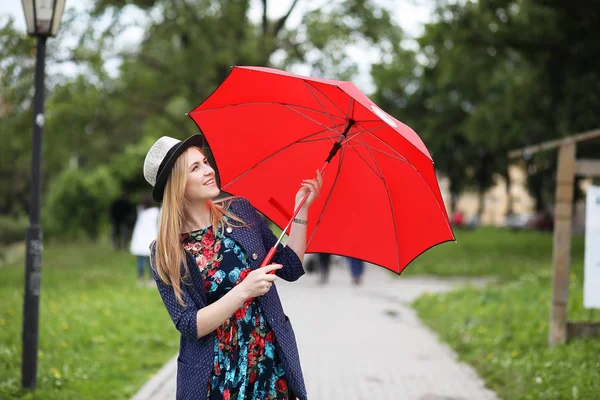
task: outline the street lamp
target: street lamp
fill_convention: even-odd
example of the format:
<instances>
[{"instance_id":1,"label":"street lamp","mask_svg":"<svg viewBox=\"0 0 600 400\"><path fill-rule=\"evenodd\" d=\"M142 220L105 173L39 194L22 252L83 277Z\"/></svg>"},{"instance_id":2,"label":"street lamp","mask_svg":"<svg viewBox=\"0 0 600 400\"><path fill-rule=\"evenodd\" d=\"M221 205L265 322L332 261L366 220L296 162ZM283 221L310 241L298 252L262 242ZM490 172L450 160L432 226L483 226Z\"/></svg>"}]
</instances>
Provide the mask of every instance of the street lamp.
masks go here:
<instances>
[{"instance_id":1,"label":"street lamp","mask_svg":"<svg viewBox=\"0 0 600 400\"><path fill-rule=\"evenodd\" d=\"M37 38L36 64L35 75L35 92L33 108L33 128L31 176L30 225L26 234L26 252L22 342L22 387L29 389L35 389L37 377L38 332L42 242L42 230L40 218L42 140L44 122L44 84L46 41L48 36L55 36L64 8L65 0L22 0L27 27L28 34Z\"/></svg>"}]
</instances>

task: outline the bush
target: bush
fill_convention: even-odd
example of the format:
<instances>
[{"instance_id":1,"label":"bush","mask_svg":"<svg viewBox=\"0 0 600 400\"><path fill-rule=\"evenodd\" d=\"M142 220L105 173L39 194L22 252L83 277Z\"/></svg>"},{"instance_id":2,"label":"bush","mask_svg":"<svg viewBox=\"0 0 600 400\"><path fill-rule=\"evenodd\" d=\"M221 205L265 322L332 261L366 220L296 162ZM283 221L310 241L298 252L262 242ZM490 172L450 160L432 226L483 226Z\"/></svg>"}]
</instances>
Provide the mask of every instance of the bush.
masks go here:
<instances>
[{"instance_id":1,"label":"bush","mask_svg":"<svg viewBox=\"0 0 600 400\"><path fill-rule=\"evenodd\" d=\"M47 233L54 236L73 237L84 235L93 239L97 238L102 229L108 222L109 207L111 200L117 196L119 187L118 183L111 173L108 167L102 166L90 171L75 169L69 169L62 172L53 182L49 189L44 218Z\"/></svg>"},{"instance_id":2,"label":"bush","mask_svg":"<svg viewBox=\"0 0 600 400\"><path fill-rule=\"evenodd\" d=\"M0 245L7 245L21 241L25 241L25 236L28 225L26 218L16 219L4 216L0 216Z\"/></svg>"}]
</instances>

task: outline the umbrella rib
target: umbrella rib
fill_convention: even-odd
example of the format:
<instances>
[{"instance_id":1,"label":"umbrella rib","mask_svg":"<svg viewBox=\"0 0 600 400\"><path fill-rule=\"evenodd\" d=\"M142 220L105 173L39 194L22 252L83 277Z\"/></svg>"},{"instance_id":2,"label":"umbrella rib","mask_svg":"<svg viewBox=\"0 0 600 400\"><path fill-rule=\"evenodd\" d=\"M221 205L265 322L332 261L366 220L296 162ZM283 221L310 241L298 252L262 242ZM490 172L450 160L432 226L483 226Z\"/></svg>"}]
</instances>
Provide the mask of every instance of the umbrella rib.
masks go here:
<instances>
[{"instance_id":1,"label":"umbrella rib","mask_svg":"<svg viewBox=\"0 0 600 400\"><path fill-rule=\"evenodd\" d=\"M311 88L315 87L306 81L303 81L311 94L322 108L323 112L325 112L327 116L334 125L335 125L335 123L331 117L331 115L327 112L325 108L319 99L316 95ZM328 99L325 95L324 98ZM342 110L339 111L343 114ZM319 90L317 89L315 88L315 90Z\"/></svg>"},{"instance_id":2,"label":"umbrella rib","mask_svg":"<svg viewBox=\"0 0 600 400\"><path fill-rule=\"evenodd\" d=\"M360 127L361 128L360 132L369 132L376 131L388 128L388 126L387 125L383 125L377 126L373 128L369 128L363 127L360 123L356 122L355 125Z\"/></svg>"},{"instance_id":3,"label":"umbrella rib","mask_svg":"<svg viewBox=\"0 0 600 400\"><path fill-rule=\"evenodd\" d=\"M387 153L382 150L376 148L363 143L362 145L363 147L368 148L381 154L389 157L396 160L404 162L409 163L407 159L404 157L398 157L394 155ZM351 141L355 141L354 136L358 135L354 135L350 137L349 136L348 141L353 140ZM365 131L359 131L361 132L356 132L358 133L356 134L361 133Z\"/></svg>"},{"instance_id":4,"label":"umbrella rib","mask_svg":"<svg viewBox=\"0 0 600 400\"><path fill-rule=\"evenodd\" d=\"M357 121L357 122L364 123L378 122L382 122L382 120L380 119L375 119L371 120L362 119ZM388 124L387 126L389 126Z\"/></svg>"},{"instance_id":5,"label":"umbrella rib","mask_svg":"<svg viewBox=\"0 0 600 400\"><path fill-rule=\"evenodd\" d=\"M381 179L383 179L383 177L379 175L364 157L360 153L353 144L352 141L357 141L353 138L356 136L361 136L359 134L366 131L364 129L356 131L343 142L348 143L356 153L373 172L377 176ZM389 154L387 154L381 151L383 153L388 156L400 161L409 162L404 158L397 158ZM363 140L362 146L367 148L371 148ZM373 148L373 150L380 151L380 150ZM380 127L379 130L386 127Z\"/></svg>"},{"instance_id":6,"label":"umbrella rib","mask_svg":"<svg viewBox=\"0 0 600 400\"><path fill-rule=\"evenodd\" d=\"M408 163L412 165L409 160L405 158L402 154L392 147L387 143L372 133L375 129L370 129L372 130L362 127L362 126L357 123L357 125L361 126L361 128L363 128L363 132L369 133L372 137L376 139L383 144L389 149L400 157L405 159Z\"/></svg>"},{"instance_id":7,"label":"umbrella rib","mask_svg":"<svg viewBox=\"0 0 600 400\"><path fill-rule=\"evenodd\" d=\"M363 131L369 134L369 135L382 143L405 160L421 177L428 187L430 187L429 186L426 181L422 176L418 169L405 157L395 149L378 137L368 130ZM433 164L433 163L430 159L429 161Z\"/></svg>"},{"instance_id":8,"label":"umbrella rib","mask_svg":"<svg viewBox=\"0 0 600 400\"><path fill-rule=\"evenodd\" d=\"M355 129L354 132L351 133L350 136L346 137L346 140L343 142L347 142L348 141L353 137L360 133L365 132L371 132L365 128L361 128L363 129ZM373 128L372 130L376 131L381 129L385 129L386 127L384 126L380 126L382 127ZM359 124L354 124L357 125Z\"/></svg>"},{"instance_id":9,"label":"umbrella rib","mask_svg":"<svg viewBox=\"0 0 600 400\"><path fill-rule=\"evenodd\" d=\"M325 211L328 205L338 180L343 162L345 156L346 150L345 146L344 146L341 153L339 158L338 167L334 181L332 185L332 189L329 192L327 198L315 225L315 226L307 243L306 248L310 245L324 214Z\"/></svg>"},{"instance_id":10,"label":"umbrella rib","mask_svg":"<svg viewBox=\"0 0 600 400\"><path fill-rule=\"evenodd\" d=\"M327 136L329 137L318 139L305 140L303 139L299 140L298 143L309 143L313 142L329 140L329 141L333 141L335 140L331 136ZM344 143L348 141L354 136L358 133L365 132L365 130L359 130L353 133L355 134L347 138L344 142ZM394 158L394 156L384 153L380 150L373 148L373 149L381 152L393 158ZM382 128L377 128L379 129L384 128L386 127L380 127ZM318 133L321 133L325 131L322 131Z\"/></svg>"},{"instance_id":11,"label":"umbrella rib","mask_svg":"<svg viewBox=\"0 0 600 400\"><path fill-rule=\"evenodd\" d=\"M283 106L294 112L310 121L315 123L315 124L323 127L327 129L328 130L332 131L337 134L338 134L338 132L326 125L317 121L298 111L293 109L293 108L286 105ZM331 122L335 124L335 123L330 117Z\"/></svg>"},{"instance_id":12,"label":"umbrella rib","mask_svg":"<svg viewBox=\"0 0 600 400\"><path fill-rule=\"evenodd\" d=\"M338 109L338 111L342 114L344 114L343 110L340 109L338 105L326 96L321 90L311 83L305 81L305 83L309 85L315 89L317 91L334 106L334 107ZM338 87L340 86L335 86L340 90L342 90ZM349 97L352 99L352 98L350 95Z\"/></svg>"},{"instance_id":13,"label":"umbrella rib","mask_svg":"<svg viewBox=\"0 0 600 400\"><path fill-rule=\"evenodd\" d=\"M348 143L350 146L356 153L364 162L374 173L378 178L383 179L383 177L375 170L373 166L371 166L367 160L361 155L352 143Z\"/></svg>"},{"instance_id":14,"label":"umbrella rib","mask_svg":"<svg viewBox=\"0 0 600 400\"><path fill-rule=\"evenodd\" d=\"M396 239L395 244L396 244L398 259L398 271L400 271L400 265L401 267L400 258L400 250L398 242L399 241L398 232L396 224L395 211L391 197L390 192L380 167L377 162L375 158L367 146L367 150L379 172L381 176L382 181L388 197L388 201L390 206L391 211L394 230L394 234ZM359 134L362 141L366 145L365 141L361 134Z\"/></svg>"},{"instance_id":15,"label":"umbrella rib","mask_svg":"<svg viewBox=\"0 0 600 400\"><path fill-rule=\"evenodd\" d=\"M303 139L298 141L298 143L310 143L322 141L332 141L332 139L331 137L327 137L325 138L305 140Z\"/></svg>"},{"instance_id":16,"label":"umbrella rib","mask_svg":"<svg viewBox=\"0 0 600 400\"><path fill-rule=\"evenodd\" d=\"M307 107L284 103L276 102L248 102L246 103L242 103L220 107L218 108L224 108L245 105L271 104L280 105L299 115L312 122L319 126L321 126L337 134L340 133L329 127L329 126L319 122L305 114L295 109L295 107L307 110L309 110L322 115L326 115L335 126L338 126L333 120L331 115L325 112L317 110ZM216 107L211 109L201 110L206 111L217 109ZM333 117L342 119L342 117L334 116ZM331 140L333 141L333 137Z\"/></svg>"},{"instance_id":17,"label":"umbrella rib","mask_svg":"<svg viewBox=\"0 0 600 400\"><path fill-rule=\"evenodd\" d=\"M406 160L407 164L411 166L425 184L425 185L430 192L439 208L443 213L443 215L446 215L446 222L447 226L451 229L449 221L445 212L445 208L440 204L438 200L426 179L423 176L419 170L407 159L403 156L396 150L394 149L385 142L371 132L367 130L364 131L371 135L371 136L387 146L388 148L392 150L398 154ZM432 164L433 166L433 161L429 160Z\"/></svg>"},{"instance_id":18,"label":"umbrella rib","mask_svg":"<svg viewBox=\"0 0 600 400\"><path fill-rule=\"evenodd\" d=\"M332 128L327 129L318 131L310 134L306 136L292 142L285 146L278 149L274 152L265 157L251 167L247 169L241 173L224 186L222 189L224 189L230 185L261 164L265 162L279 153L296 144L301 142L306 139L321 134Z\"/></svg>"},{"instance_id":19,"label":"umbrella rib","mask_svg":"<svg viewBox=\"0 0 600 400\"><path fill-rule=\"evenodd\" d=\"M336 115L332 115L326 112L314 109L309 107L286 103L273 103L276 104L280 104L287 107L295 107L297 108L309 110L316 113L323 115L329 116L335 118L341 119L345 119L345 117L341 117Z\"/></svg>"},{"instance_id":20,"label":"umbrella rib","mask_svg":"<svg viewBox=\"0 0 600 400\"><path fill-rule=\"evenodd\" d=\"M314 109L309 107L292 104L280 102L242 102L244 103L228 104L223 106L217 107L213 107L205 109L199 110L195 110L190 113L190 115L202 113L207 111L211 111L228 108L235 107L250 105L279 105L291 107L295 107L304 109L312 111L319 114L326 115L331 117L332 115L328 113L321 110ZM333 115L334 118L346 118L335 115Z\"/></svg>"},{"instance_id":21,"label":"umbrella rib","mask_svg":"<svg viewBox=\"0 0 600 400\"><path fill-rule=\"evenodd\" d=\"M351 110L353 115L354 107L354 98L351 97L350 100L348 107L348 110L346 114L346 121L350 120L348 119L352 119L354 118L350 117Z\"/></svg>"},{"instance_id":22,"label":"umbrella rib","mask_svg":"<svg viewBox=\"0 0 600 400\"><path fill-rule=\"evenodd\" d=\"M433 163L433 161L431 157L426 154L413 143L403 135L401 134L399 135L409 144L413 147L420 153L424 156L429 159L429 161ZM365 128L367 131L369 130ZM359 123L356 124L359 125ZM389 144L388 147L390 147Z\"/></svg>"}]
</instances>

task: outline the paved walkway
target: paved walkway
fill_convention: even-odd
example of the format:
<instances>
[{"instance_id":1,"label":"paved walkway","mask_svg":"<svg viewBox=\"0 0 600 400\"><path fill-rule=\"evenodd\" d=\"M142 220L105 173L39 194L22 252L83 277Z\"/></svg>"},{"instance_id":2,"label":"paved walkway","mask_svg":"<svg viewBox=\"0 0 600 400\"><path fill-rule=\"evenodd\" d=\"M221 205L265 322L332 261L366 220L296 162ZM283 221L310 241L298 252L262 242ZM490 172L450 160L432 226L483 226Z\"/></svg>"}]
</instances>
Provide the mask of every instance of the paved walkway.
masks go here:
<instances>
[{"instance_id":1,"label":"paved walkway","mask_svg":"<svg viewBox=\"0 0 600 400\"><path fill-rule=\"evenodd\" d=\"M318 285L316 274L308 275L293 283L278 281L278 287L286 313L290 318L295 330L308 393L311 400L371 400L375 399L406 400L496 400L496 395L484 387L482 381L469 366L456 361L456 355L419 321L409 303L422 293L445 291L457 286L459 281L419 278L397 278L381 268L367 266L364 285L360 287L351 286L348 269L338 267L332 269L330 283L324 286ZM161 400L174 399L176 363L173 357L138 393L132 400Z\"/></svg>"}]
</instances>

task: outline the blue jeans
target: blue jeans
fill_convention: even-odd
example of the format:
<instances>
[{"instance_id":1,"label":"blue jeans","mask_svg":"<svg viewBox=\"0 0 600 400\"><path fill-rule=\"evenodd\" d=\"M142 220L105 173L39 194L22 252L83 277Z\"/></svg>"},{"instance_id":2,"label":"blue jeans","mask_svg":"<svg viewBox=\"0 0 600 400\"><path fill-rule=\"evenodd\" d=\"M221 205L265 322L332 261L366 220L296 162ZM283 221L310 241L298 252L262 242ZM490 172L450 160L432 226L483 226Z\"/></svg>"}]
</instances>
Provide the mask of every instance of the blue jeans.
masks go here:
<instances>
[{"instance_id":1,"label":"blue jeans","mask_svg":"<svg viewBox=\"0 0 600 400\"><path fill-rule=\"evenodd\" d=\"M145 256L137 256L137 274L138 278L143 278L144 276L144 270L146 265L148 266L148 270L150 277L152 277L150 267L150 261L149 257Z\"/></svg>"},{"instance_id":2,"label":"blue jeans","mask_svg":"<svg viewBox=\"0 0 600 400\"><path fill-rule=\"evenodd\" d=\"M352 258L350 258L350 265L352 276L354 279L359 278L363 275L364 269L364 264L363 260Z\"/></svg>"}]
</instances>

